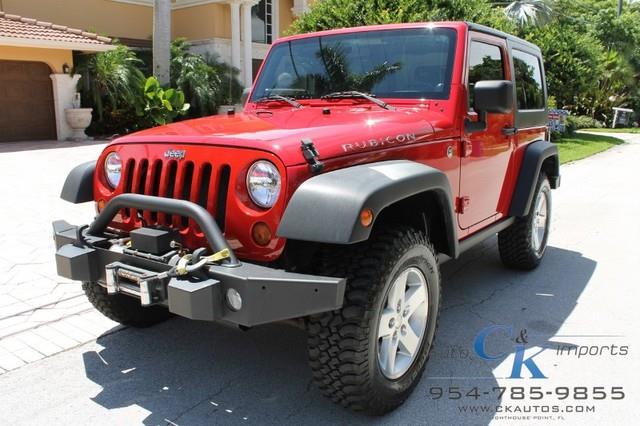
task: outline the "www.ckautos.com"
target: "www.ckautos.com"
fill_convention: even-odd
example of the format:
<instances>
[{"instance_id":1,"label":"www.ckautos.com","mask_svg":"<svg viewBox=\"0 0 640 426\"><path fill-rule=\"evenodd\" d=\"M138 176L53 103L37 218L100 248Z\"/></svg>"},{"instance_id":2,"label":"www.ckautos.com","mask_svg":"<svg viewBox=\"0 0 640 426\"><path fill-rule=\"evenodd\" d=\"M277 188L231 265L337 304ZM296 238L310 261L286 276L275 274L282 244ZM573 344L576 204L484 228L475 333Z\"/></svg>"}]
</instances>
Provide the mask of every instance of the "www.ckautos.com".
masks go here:
<instances>
[{"instance_id":1,"label":"www.ckautos.com","mask_svg":"<svg viewBox=\"0 0 640 426\"><path fill-rule=\"evenodd\" d=\"M478 414L482 413L519 414L542 414L577 413L595 413L595 405L567 405L565 406L557 405L488 405L462 405L458 407L461 413L467 413Z\"/></svg>"}]
</instances>

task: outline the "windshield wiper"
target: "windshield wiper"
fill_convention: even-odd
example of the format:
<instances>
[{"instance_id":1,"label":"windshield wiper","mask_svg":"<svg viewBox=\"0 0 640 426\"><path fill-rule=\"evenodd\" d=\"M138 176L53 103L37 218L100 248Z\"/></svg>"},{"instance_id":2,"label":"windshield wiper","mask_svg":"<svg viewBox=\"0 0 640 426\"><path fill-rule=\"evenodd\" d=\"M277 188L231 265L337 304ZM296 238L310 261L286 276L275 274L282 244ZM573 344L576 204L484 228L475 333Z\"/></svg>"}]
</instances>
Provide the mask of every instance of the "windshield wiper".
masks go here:
<instances>
[{"instance_id":1,"label":"windshield wiper","mask_svg":"<svg viewBox=\"0 0 640 426\"><path fill-rule=\"evenodd\" d=\"M253 102L258 103L272 101L281 101L285 102L298 109L304 106L298 102L293 98L288 97L276 94L270 94L257 99Z\"/></svg>"},{"instance_id":2,"label":"windshield wiper","mask_svg":"<svg viewBox=\"0 0 640 426\"><path fill-rule=\"evenodd\" d=\"M321 99L351 98L362 98L367 100L385 109L389 110L393 110L394 108L383 101L374 97L372 95L357 91L340 91L331 93L321 96Z\"/></svg>"}]
</instances>

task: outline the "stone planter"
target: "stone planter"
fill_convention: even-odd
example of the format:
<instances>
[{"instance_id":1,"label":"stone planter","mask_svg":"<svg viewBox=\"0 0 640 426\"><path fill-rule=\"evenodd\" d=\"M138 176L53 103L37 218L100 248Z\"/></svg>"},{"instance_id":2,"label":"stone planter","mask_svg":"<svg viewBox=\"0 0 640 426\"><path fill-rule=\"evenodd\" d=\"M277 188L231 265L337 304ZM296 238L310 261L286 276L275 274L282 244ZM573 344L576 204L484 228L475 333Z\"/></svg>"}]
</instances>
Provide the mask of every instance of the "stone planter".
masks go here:
<instances>
[{"instance_id":1,"label":"stone planter","mask_svg":"<svg viewBox=\"0 0 640 426\"><path fill-rule=\"evenodd\" d=\"M92 108L69 108L64 110L67 122L74 132L69 139L75 141L83 141L91 139L85 134L85 129L91 124L92 118Z\"/></svg>"}]
</instances>

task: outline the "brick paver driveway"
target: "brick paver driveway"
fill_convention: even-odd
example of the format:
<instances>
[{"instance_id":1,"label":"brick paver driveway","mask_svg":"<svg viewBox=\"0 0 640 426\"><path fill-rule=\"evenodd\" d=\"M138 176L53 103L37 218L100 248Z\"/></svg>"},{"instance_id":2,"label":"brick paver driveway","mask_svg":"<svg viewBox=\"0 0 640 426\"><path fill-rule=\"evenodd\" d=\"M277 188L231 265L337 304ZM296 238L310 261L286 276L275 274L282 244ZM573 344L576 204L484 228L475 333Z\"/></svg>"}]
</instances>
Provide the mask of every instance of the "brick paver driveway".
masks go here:
<instances>
[{"instance_id":1,"label":"brick paver driveway","mask_svg":"<svg viewBox=\"0 0 640 426\"><path fill-rule=\"evenodd\" d=\"M86 300L79 285L57 276L53 257L54 249L51 233L52 219L62 218L73 223L86 223L94 213L92 204L75 205L62 201L59 196L62 185L70 169L79 163L95 159L106 142L71 143L67 142L21 142L0 144L0 195L2 202L0 213L0 322L0 374L28 363L89 341L117 325L99 315Z\"/></svg>"}]
</instances>

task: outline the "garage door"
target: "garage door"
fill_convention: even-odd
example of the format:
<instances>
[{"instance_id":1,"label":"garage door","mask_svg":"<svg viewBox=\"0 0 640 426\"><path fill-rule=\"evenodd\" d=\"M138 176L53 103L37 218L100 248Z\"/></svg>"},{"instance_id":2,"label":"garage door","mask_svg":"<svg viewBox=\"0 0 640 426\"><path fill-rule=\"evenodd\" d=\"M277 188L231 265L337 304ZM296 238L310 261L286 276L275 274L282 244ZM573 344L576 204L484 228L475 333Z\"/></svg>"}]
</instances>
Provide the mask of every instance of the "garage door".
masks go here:
<instances>
[{"instance_id":1,"label":"garage door","mask_svg":"<svg viewBox=\"0 0 640 426\"><path fill-rule=\"evenodd\" d=\"M0 61L0 142L27 140L33 140L56 139L55 118L52 85L50 77L51 71L46 63L21 61Z\"/></svg>"}]
</instances>

